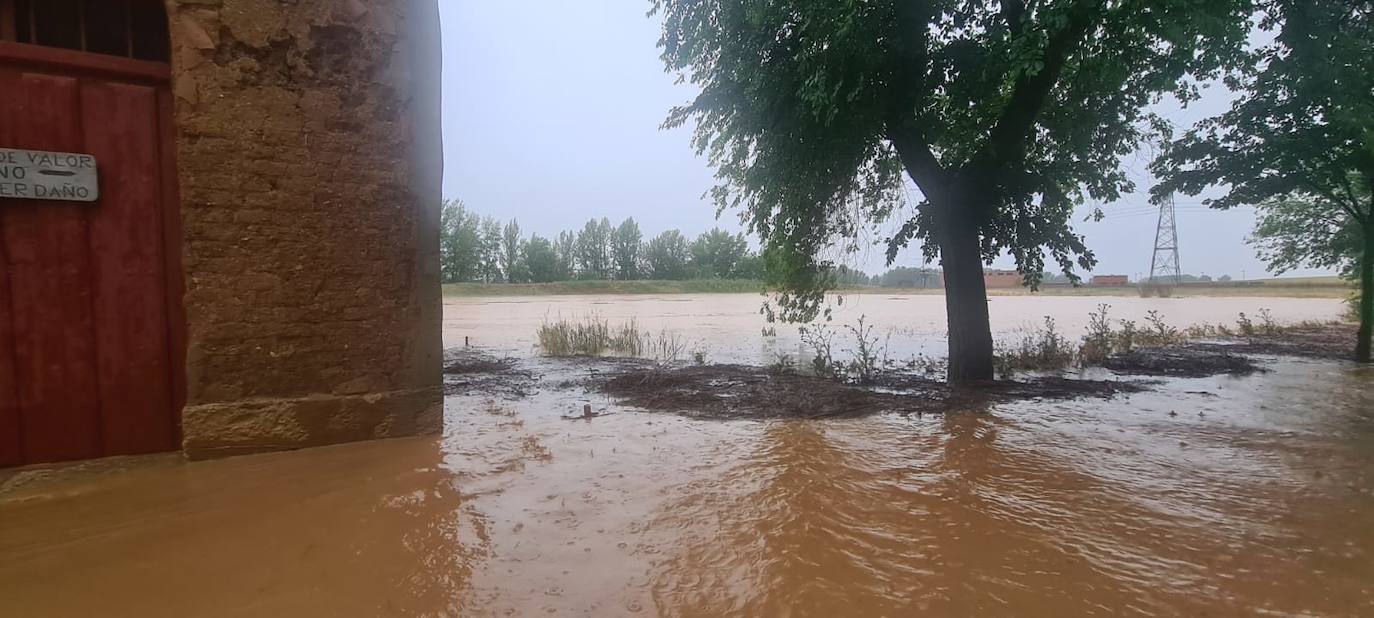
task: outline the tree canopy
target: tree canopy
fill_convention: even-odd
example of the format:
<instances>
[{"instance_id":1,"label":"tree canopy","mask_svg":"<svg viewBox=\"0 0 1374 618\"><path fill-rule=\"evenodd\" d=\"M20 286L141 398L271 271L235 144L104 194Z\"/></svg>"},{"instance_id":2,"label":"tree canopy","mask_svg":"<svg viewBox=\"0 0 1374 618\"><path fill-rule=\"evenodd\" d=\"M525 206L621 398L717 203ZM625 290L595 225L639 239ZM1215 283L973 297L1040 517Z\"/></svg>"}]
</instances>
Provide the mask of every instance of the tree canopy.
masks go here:
<instances>
[{"instance_id":1,"label":"tree canopy","mask_svg":"<svg viewBox=\"0 0 1374 618\"><path fill-rule=\"evenodd\" d=\"M615 266L615 275L617 279L626 280L638 279L640 277L642 258L641 254L642 240L642 235L638 225L633 218L627 218L614 231L611 239L613 258Z\"/></svg>"},{"instance_id":2,"label":"tree canopy","mask_svg":"<svg viewBox=\"0 0 1374 618\"><path fill-rule=\"evenodd\" d=\"M646 245L644 251L648 272L652 278L668 280L683 279L688 276L691 256L686 238L677 230L668 230L651 239Z\"/></svg>"},{"instance_id":3,"label":"tree canopy","mask_svg":"<svg viewBox=\"0 0 1374 618\"><path fill-rule=\"evenodd\" d=\"M678 230L668 230L645 242L637 222L632 217L613 227L607 218L592 218L579 231L565 230L552 239L534 235L524 238L517 220L510 220L504 226L492 217L483 217L466 208L461 201L453 200L444 203L440 229L441 280L446 283L467 282L543 283L579 279L637 280L645 277L668 280L706 278L763 279L762 258L751 250L744 236L713 228L690 240Z\"/></svg>"},{"instance_id":4,"label":"tree canopy","mask_svg":"<svg viewBox=\"0 0 1374 618\"><path fill-rule=\"evenodd\" d=\"M1214 208L1225 209L1240 205L1258 205L1261 215L1253 237L1272 270L1282 271L1305 265L1341 268L1351 274L1358 270L1361 283L1361 325L1356 355L1367 362L1370 358L1370 336L1374 314L1374 4L1366 0L1272 0L1264 4L1260 26L1277 33L1273 42L1250 53L1248 70L1228 82L1241 95L1226 113L1203 121L1172 143L1151 166L1162 182L1152 189L1157 200L1176 190L1193 196L1212 186L1226 187L1223 194L1204 201Z\"/></svg>"},{"instance_id":5,"label":"tree canopy","mask_svg":"<svg viewBox=\"0 0 1374 618\"><path fill-rule=\"evenodd\" d=\"M696 122L695 145L717 169L713 198L718 210L736 209L773 257L768 263L788 292L777 299L785 318L808 319L819 309L836 256L855 249L860 229L868 225L885 244L890 263L911 241L921 242L926 258L939 258L945 271L951 340L951 379L991 377L991 346L980 263L1007 252L1034 285L1048 255L1066 274L1095 261L1068 219L1085 196L1107 202L1134 188L1119 161L1161 124L1142 110L1167 92L1189 101L1198 94L1188 77L1209 78L1241 61L1251 8L1249 0L1045 0L1040 2L969 0L654 0L652 9L663 17L662 57L667 67L701 89L697 98L671 112L665 126ZM904 173L917 186L919 196L908 201Z\"/></svg>"}]
</instances>

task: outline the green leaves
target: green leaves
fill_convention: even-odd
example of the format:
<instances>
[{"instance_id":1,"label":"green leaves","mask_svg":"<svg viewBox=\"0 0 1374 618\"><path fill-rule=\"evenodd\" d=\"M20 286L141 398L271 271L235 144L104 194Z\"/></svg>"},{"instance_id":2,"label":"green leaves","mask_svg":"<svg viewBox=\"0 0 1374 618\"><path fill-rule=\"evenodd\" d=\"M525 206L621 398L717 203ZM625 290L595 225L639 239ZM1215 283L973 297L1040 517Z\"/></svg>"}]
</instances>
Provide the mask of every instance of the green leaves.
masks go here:
<instances>
[{"instance_id":1,"label":"green leaves","mask_svg":"<svg viewBox=\"0 0 1374 618\"><path fill-rule=\"evenodd\" d=\"M641 252L642 235L638 225L633 218L626 218L615 230L611 240L616 279L629 280L640 279L642 272L641 263L642 259Z\"/></svg>"},{"instance_id":2,"label":"green leaves","mask_svg":"<svg viewBox=\"0 0 1374 618\"><path fill-rule=\"evenodd\" d=\"M663 232L649 241L644 248L645 260L650 278L660 280L675 280L686 279L689 275L689 266L691 259L687 241L680 231L674 229Z\"/></svg>"},{"instance_id":3,"label":"green leaves","mask_svg":"<svg viewBox=\"0 0 1374 618\"><path fill-rule=\"evenodd\" d=\"M1348 276L1360 271L1362 303L1356 357L1369 361L1374 317L1374 69L1374 5L1367 0L1271 0L1260 21L1266 28L1279 29L1273 43L1253 53L1254 68L1228 82L1243 94L1226 113L1203 122L1176 141L1151 165L1154 172L1164 180L1152 190L1157 200L1176 190L1195 195L1210 186L1225 186L1222 197L1206 200L1214 209L1256 204L1261 215L1251 239L1272 271L1281 272L1305 265L1340 268Z\"/></svg>"},{"instance_id":4,"label":"green leaves","mask_svg":"<svg viewBox=\"0 0 1374 618\"><path fill-rule=\"evenodd\" d=\"M1249 242L1257 248L1260 258L1269 265L1269 270L1277 274L1304 267L1336 268L1348 277L1355 273L1364 242L1364 234L1357 222L1329 201L1302 195L1267 200L1257 207L1259 216Z\"/></svg>"},{"instance_id":5,"label":"green leaves","mask_svg":"<svg viewBox=\"0 0 1374 618\"><path fill-rule=\"evenodd\" d=\"M1159 126L1141 110L1164 93L1189 93L1187 79L1229 72L1241 66L1251 9L1249 0L1047 0L1040 2L965 0L654 0L654 11L663 17L662 55L666 68L701 89L692 103L671 111L666 126L695 122L694 146L715 166L717 185L710 193L719 211L736 210L766 247L771 275L788 292L778 300L785 318L813 318L830 280L825 274L864 234L885 239L889 261L915 241L929 258L937 257L943 213L973 208L986 259L1009 252L1025 272L1038 273L1047 255L1065 272L1092 265L1092 254L1067 221L1084 196L1110 201L1132 188L1118 161ZM907 176L918 188L919 201L908 203Z\"/></svg>"},{"instance_id":6,"label":"green leaves","mask_svg":"<svg viewBox=\"0 0 1374 618\"><path fill-rule=\"evenodd\" d=\"M1277 0L1267 5L1262 23L1277 30L1274 42L1253 53L1254 68L1231 81L1243 93L1225 114L1203 121L1172 144L1152 165L1152 171L1164 180L1151 191L1158 200L1175 191L1194 195L1211 186L1226 186L1225 194L1207 201L1214 209L1257 204L1262 214L1254 236L1263 256L1277 272L1303 265L1348 266L1361 247L1351 239L1374 215L1370 196L1374 181L1374 64L1374 8L1366 1L1307 2L1299 0Z\"/></svg>"}]
</instances>

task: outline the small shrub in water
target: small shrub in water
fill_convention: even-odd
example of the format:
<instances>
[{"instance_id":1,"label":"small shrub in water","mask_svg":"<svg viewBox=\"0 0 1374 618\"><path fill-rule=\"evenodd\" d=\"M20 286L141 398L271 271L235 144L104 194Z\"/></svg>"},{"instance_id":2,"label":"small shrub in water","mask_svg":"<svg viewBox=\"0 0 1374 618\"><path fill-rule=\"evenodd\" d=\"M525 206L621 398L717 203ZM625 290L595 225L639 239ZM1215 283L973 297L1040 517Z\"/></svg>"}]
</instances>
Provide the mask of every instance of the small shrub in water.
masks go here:
<instances>
[{"instance_id":1,"label":"small shrub in water","mask_svg":"<svg viewBox=\"0 0 1374 618\"><path fill-rule=\"evenodd\" d=\"M1237 319L1237 326L1240 333L1247 337L1253 337L1255 333L1255 327L1253 323L1244 312L1240 312Z\"/></svg>"},{"instance_id":2,"label":"small shrub in water","mask_svg":"<svg viewBox=\"0 0 1374 618\"><path fill-rule=\"evenodd\" d=\"M1090 314L1088 327L1079 354L1084 363L1096 363L1106 359L1113 351L1115 337L1108 316L1110 306L1104 303L1098 306L1098 310Z\"/></svg>"},{"instance_id":3,"label":"small shrub in water","mask_svg":"<svg viewBox=\"0 0 1374 618\"><path fill-rule=\"evenodd\" d=\"M1045 316L1043 326L1035 331L1025 334L1020 341L1011 346L999 345L995 351L994 360L994 368L999 375L1005 378L1011 378L1017 370L1051 371L1064 369L1072 365L1078 352L1067 339L1058 333L1055 322L1051 316Z\"/></svg>"},{"instance_id":4,"label":"small shrub in water","mask_svg":"<svg viewBox=\"0 0 1374 618\"><path fill-rule=\"evenodd\" d=\"M803 327L799 331L802 343L812 351L811 367L818 376L829 377L839 377L842 373L833 356L833 333L824 325Z\"/></svg>"},{"instance_id":5,"label":"small shrub in water","mask_svg":"<svg viewBox=\"0 0 1374 618\"><path fill-rule=\"evenodd\" d=\"M860 315L857 326L846 326L853 336L856 342L856 347L851 350L852 358L848 365L847 372L855 381L861 384L870 384L885 364L881 357L885 357L886 345L879 347L877 338L871 335L873 327L865 324L865 316Z\"/></svg>"},{"instance_id":6,"label":"small shrub in water","mask_svg":"<svg viewBox=\"0 0 1374 618\"><path fill-rule=\"evenodd\" d=\"M631 356L643 356L662 363L671 363L677 361L681 356L686 348L680 337L664 329L656 334L645 334L639 341L639 351ZM703 361L698 364L704 364L704 351L697 351Z\"/></svg>"},{"instance_id":7,"label":"small shrub in water","mask_svg":"<svg viewBox=\"0 0 1374 618\"><path fill-rule=\"evenodd\" d=\"M1272 314L1268 308L1261 308L1258 312L1261 322L1261 326L1262 332L1266 335L1274 335L1279 333L1281 329L1273 318Z\"/></svg>"},{"instance_id":8,"label":"small shrub in water","mask_svg":"<svg viewBox=\"0 0 1374 618\"><path fill-rule=\"evenodd\" d=\"M1172 344L1179 340L1179 334L1178 330L1168 325L1157 310L1152 310L1147 312L1146 320L1151 328L1142 332L1140 338L1142 345L1161 346Z\"/></svg>"},{"instance_id":9,"label":"small shrub in water","mask_svg":"<svg viewBox=\"0 0 1374 618\"><path fill-rule=\"evenodd\" d=\"M1185 328L1182 334L1182 339L1192 339L1211 338L1223 335L1230 332L1221 325L1199 324L1194 324Z\"/></svg>"},{"instance_id":10,"label":"small shrub in water","mask_svg":"<svg viewBox=\"0 0 1374 618\"><path fill-rule=\"evenodd\" d=\"M699 344L693 349L692 354L693 363L698 366L702 366L706 364L706 349Z\"/></svg>"},{"instance_id":11,"label":"small shrub in water","mask_svg":"<svg viewBox=\"0 0 1374 618\"><path fill-rule=\"evenodd\" d=\"M795 372L796 368L795 362L790 355L782 354L775 357L775 360L766 367L767 372L778 374L790 374Z\"/></svg>"},{"instance_id":12,"label":"small shrub in water","mask_svg":"<svg viewBox=\"0 0 1374 618\"><path fill-rule=\"evenodd\" d=\"M803 327L800 331L802 344L811 350L811 366L815 374L819 376L865 384L871 383L880 372L891 364L887 356L887 344L881 342L872 332L874 327L866 323L866 316L860 316L857 325L843 326L853 338L854 347L844 350L848 360L836 360L833 350L835 333L823 325Z\"/></svg>"},{"instance_id":13,"label":"small shrub in water","mask_svg":"<svg viewBox=\"0 0 1374 618\"><path fill-rule=\"evenodd\" d=\"M1123 353L1128 353L1134 350L1137 332L1135 320L1120 320L1121 330L1117 335L1117 346Z\"/></svg>"}]
</instances>

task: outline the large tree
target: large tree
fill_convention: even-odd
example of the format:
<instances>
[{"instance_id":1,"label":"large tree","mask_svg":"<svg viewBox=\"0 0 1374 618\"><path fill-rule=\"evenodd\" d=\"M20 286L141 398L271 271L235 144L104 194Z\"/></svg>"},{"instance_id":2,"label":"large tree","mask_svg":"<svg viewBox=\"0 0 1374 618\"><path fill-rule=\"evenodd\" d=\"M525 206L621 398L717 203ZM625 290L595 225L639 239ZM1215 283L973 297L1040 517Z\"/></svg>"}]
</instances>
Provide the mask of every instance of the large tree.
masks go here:
<instances>
[{"instance_id":1,"label":"large tree","mask_svg":"<svg viewBox=\"0 0 1374 618\"><path fill-rule=\"evenodd\" d=\"M612 247L612 254L615 266L615 278L622 280L640 279L642 234L638 225L633 218L627 218L614 230L611 241Z\"/></svg>"},{"instance_id":2,"label":"large tree","mask_svg":"<svg viewBox=\"0 0 1374 618\"><path fill-rule=\"evenodd\" d=\"M723 279L736 277L741 263L748 253L748 244L743 234L733 234L718 228L713 228L697 237L690 245L691 261L691 268L693 276L701 278L719 278Z\"/></svg>"},{"instance_id":3,"label":"large tree","mask_svg":"<svg viewBox=\"0 0 1374 618\"><path fill-rule=\"evenodd\" d=\"M613 229L608 219L604 218L598 219L589 219L577 236L576 243L576 252L579 269L579 279L610 279L612 274L611 241Z\"/></svg>"},{"instance_id":4,"label":"large tree","mask_svg":"<svg viewBox=\"0 0 1374 618\"><path fill-rule=\"evenodd\" d=\"M442 206L440 226L440 250L441 278L444 283L471 281L479 276L481 260L481 234L479 217L466 208L461 200L445 200Z\"/></svg>"},{"instance_id":5,"label":"large tree","mask_svg":"<svg viewBox=\"0 0 1374 618\"><path fill-rule=\"evenodd\" d=\"M1009 252L1031 285L1037 284L1047 253L1066 274L1095 263L1081 237L1073 233L1067 221L1085 195L1108 202L1133 187L1119 164L1153 126L1142 110L1165 92L1193 98L1186 76L1209 77L1240 59L1248 28L1248 0L655 0L652 7L663 17L662 59L702 91L691 103L671 111L666 127L696 121L695 145L717 167L718 186L711 192L719 209L738 208L770 253L769 266L786 292L777 299L787 319L814 317L830 284L833 253L854 248L860 226L897 219L886 241L889 263L915 239L928 258L939 258L945 275L950 381L993 378L992 343L982 271L984 262ZM916 203L905 203L904 174L920 189Z\"/></svg>"},{"instance_id":6,"label":"large tree","mask_svg":"<svg viewBox=\"0 0 1374 618\"><path fill-rule=\"evenodd\" d=\"M559 259L553 243L546 239L536 234L531 236L523 246L523 261L530 281L536 283L544 283L562 280L567 277L560 269Z\"/></svg>"},{"instance_id":7,"label":"large tree","mask_svg":"<svg viewBox=\"0 0 1374 618\"><path fill-rule=\"evenodd\" d=\"M1254 237L1272 268L1280 271L1305 264L1342 267L1359 276L1361 292L1357 358L1369 363L1374 322L1374 3L1367 0L1271 0L1265 4L1262 25L1278 32L1273 43L1256 50L1252 70L1230 84L1242 94L1226 113L1204 121L1177 140L1153 163L1153 171L1164 180L1153 189L1157 200L1175 191L1196 195L1209 186L1226 186L1225 195L1207 201L1214 209L1257 204L1262 215Z\"/></svg>"},{"instance_id":8,"label":"large tree","mask_svg":"<svg viewBox=\"0 0 1374 618\"><path fill-rule=\"evenodd\" d=\"M528 278L527 266L524 261L524 248L521 239L520 228L516 219L511 219L503 229L501 243L501 264L507 283L524 283Z\"/></svg>"},{"instance_id":9,"label":"large tree","mask_svg":"<svg viewBox=\"0 0 1374 618\"><path fill-rule=\"evenodd\" d=\"M495 218L488 216L481 219L480 261L479 268L481 280L487 283L497 283L503 280L501 261L502 249L502 226Z\"/></svg>"},{"instance_id":10,"label":"large tree","mask_svg":"<svg viewBox=\"0 0 1374 618\"><path fill-rule=\"evenodd\" d=\"M576 249L576 233L571 231L561 231L553 243L556 260L556 281L572 280L575 276L577 268Z\"/></svg>"},{"instance_id":11,"label":"large tree","mask_svg":"<svg viewBox=\"0 0 1374 618\"><path fill-rule=\"evenodd\" d=\"M651 278L661 280L679 280L688 278L691 256L687 240L679 230L674 229L663 232L649 241L644 248L646 267Z\"/></svg>"}]
</instances>

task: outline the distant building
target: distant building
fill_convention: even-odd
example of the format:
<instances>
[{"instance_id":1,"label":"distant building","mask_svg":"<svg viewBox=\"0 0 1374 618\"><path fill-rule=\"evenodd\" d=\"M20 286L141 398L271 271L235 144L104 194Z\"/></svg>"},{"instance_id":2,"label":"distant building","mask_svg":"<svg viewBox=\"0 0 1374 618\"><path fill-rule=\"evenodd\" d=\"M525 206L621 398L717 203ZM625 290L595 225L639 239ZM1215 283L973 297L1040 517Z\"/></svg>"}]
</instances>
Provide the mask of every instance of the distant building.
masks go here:
<instances>
[{"instance_id":1,"label":"distant building","mask_svg":"<svg viewBox=\"0 0 1374 618\"><path fill-rule=\"evenodd\" d=\"M1096 275L1091 278L1089 285L1095 287L1125 287L1129 285L1129 279L1127 275Z\"/></svg>"},{"instance_id":2,"label":"distant building","mask_svg":"<svg viewBox=\"0 0 1374 618\"><path fill-rule=\"evenodd\" d=\"M1022 274L1014 270L1004 270L993 269L984 271L985 285L987 289L1001 289L1021 287L1023 284L1023 278Z\"/></svg>"}]
</instances>

